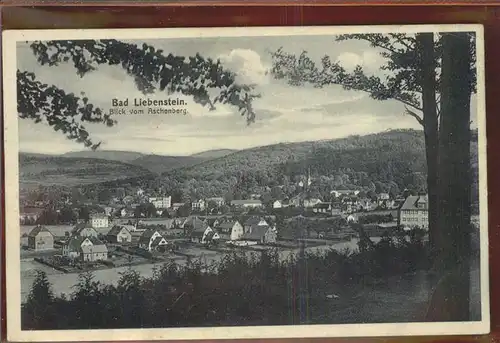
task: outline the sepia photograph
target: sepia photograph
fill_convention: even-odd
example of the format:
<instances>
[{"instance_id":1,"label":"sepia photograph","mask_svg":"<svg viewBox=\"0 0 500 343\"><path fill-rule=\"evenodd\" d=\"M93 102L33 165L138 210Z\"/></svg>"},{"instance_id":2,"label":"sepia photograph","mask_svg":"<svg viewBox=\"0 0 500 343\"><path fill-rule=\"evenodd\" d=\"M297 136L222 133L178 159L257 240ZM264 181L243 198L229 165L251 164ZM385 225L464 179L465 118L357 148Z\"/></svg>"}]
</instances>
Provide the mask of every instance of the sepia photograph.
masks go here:
<instances>
[{"instance_id":1,"label":"sepia photograph","mask_svg":"<svg viewBox=\"0 0 500 343\"><path fill-rule=\"evenodd\" d=\"M488 244L483 30L481 25L425 25L413 26L78 30L5 31L3 35L7 309L9 341L38 341L142 339L146 340L478 334L489 333Z\"/></svg>"}]
</instances>

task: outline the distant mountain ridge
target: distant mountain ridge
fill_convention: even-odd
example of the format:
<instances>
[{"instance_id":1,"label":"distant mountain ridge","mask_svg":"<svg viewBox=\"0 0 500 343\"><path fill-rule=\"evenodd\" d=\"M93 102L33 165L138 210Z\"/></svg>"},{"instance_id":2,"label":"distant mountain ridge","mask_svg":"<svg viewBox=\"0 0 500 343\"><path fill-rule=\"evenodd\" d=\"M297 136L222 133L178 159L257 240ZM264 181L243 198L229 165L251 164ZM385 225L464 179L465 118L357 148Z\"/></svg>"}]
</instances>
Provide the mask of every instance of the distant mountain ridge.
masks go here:
<instances>
[{"instance_id":1,"label":"distant mountain ridge","mask_svg":"<svg viewBox=\"0 0 500 343\"><path fill-rule=\"evenodd\" d=\"M89 159L94 159L120 162L141 167L146 169L155 174L161 174L177 168L192 166L206 161L212 159L223 157L236 151L231 149L216 149L184 156L177 156L146 154L138 152L107 150L98 150L94 151L88 150L83 151L69 152L61 155L57 155L30 153L19 153L24 156L36 156L46 158L66 158Z\"/></svg>"},{"instance_id":2,"label":"distant mountain ridge","mask_svg":"<svg viewBox=\"0 0 500 343\"><path fill-rule=\"evenodd\" d=\"M19 153L19 167L20 189L27 189L35 187L39 185L46 186L73 186L103 182L114 180L125 179L137 177L144 177L152 174L150 171L140 166L111 160L92 158L64 157L39 154Z\"/></svg>"},{"instance_id":3,"label":"distant mountain ridge","mask_svg":"<svg viewBox=\"0 0 500 343\"><path fill-rule=\"evenodd\" d=\"M70 152L60 155L62 157L87 158L93 158L109 160L124 162L130 162L140 158L146 154L135 152L125 151L103 150L94 150L96 151L88 150L83 151Z\"/></svg>"}]
</instances>

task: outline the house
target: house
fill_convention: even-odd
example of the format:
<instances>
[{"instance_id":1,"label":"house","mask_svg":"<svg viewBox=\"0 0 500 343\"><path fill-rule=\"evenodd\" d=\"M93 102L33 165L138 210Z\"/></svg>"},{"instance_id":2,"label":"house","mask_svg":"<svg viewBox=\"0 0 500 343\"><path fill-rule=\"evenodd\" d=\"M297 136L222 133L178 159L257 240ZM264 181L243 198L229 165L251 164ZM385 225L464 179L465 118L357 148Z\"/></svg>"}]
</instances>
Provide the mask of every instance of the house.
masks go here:
<instances>
[{"instance_id":1,"label":"house","mask_svg":"<svg viewBox=\"0 0 500 343\"><path fill-rule=\"evenodd\" d=\"M209 226L207 222L202 220L197 217L192 217L188 222L184 224L184 227L188 232L192 242L201 242L208 232L212 230L210 226Z\"/></svg>"},{"instance_id":2,"label":"house","mask_svg":"<svg viewBox=\"0 0 500 343\"><path fill-rule=\"evenodd\" d=\"M154 205L156 209L169 209L171 206L171 196L165 196L161 197L150 197L148 202Z\"/></svg>"},{"instance_id":3,"label":"house","mask_svg":"<svg viewBox=\"0 0 500 343\"><path fill-rule=\"evenodd\" d=\"M86 223L81 223L76 225L73 229L71 233L72 236L89 237L93 237L98 238L98 233L93 227Z\"/></svg>"},{"instance_id":4,"label":"house","mask_svg":"<svg viewBox=\"0 0 500 343\"><path fill-rule=\"evenodd\" d=\"M318 204L319 204L323 201L321 199L315 198L305 198L303 202L303 206L306 208L311 208Z\"/></svg>"},{"instance_id":5,"label":"house","mask_svg":"<svg viewBox=\"0 0 500 343\"><path fill-rule=\"evenodd\" d=\"M182 222L181 227L187 229L185 230L191 231L195 229L199 228L207 224L206 220L203 220L198 217L198 216L189 216Z\"/></svg>"},{"instance_id":6,"label":"house","mask_svg":"<svg viewBox=\"0 0 500 343\"><path fill-rule=\"evenodd\" d=\"M130 231L124 226L114 225L111 229L107 234L106 238L109 242L118 243L131 243L132 241L132 235Z\"/></svg>"},{"instance_id":7,"label":"house","mask_svg":"<svg viewBox=\"0 0 500 343\"><path fill-rule=\"evenodd\" d=\"M107 215L103 214L93 214L92 216L91 214L90 220L91 226L94 228L107 228L109 225L109 219Z\"/></svg>"},{"instance_id":8,"label":"house","mask_svg":"<svg viewBox=\"0 0 500 343\"><path fill-rule=\"evenodd\" d=\"M220 207L224 205L225 203L225 202L224 198L220 197L211 197L206 199L207 205L210 201L211 202L215 203L217 207Z\"/></svg>"},{"instance_id":9,"label":"house","mask_svg":"<svg viewBox=\"0 0 500 343\"><path fill-rule=\"evenodd\" d=\"M282 202L280 200L276 200L277 201L274 201L272 206L275 210L276 209L284 207L282 206Z\"/></svg>"},{"instance_id":10,"label":"house","mask_svg":"<svg viewBox=\"0 0 500 343\"><path fill-rule=\"evenodd\" d=\"M297 207L301 207L303 204L302 194L301 196L300 194L290 199L289 204L290 206Z\"/></svg>"},{"instance_id":11,"label":"house","mask_svg":"<svg viewBox=\"0 0 500 343\"><path fill-rule=\"evenodd\" d=\"M172 206L172 210L176 211L180 208L186 205L184 204L186 203L173 203Z\"/></svg>"},{"instance_id":12,"label":"house","mask_svg":"<svg viewBox=\"0 0 500 343\"><path fill-rule=\"evenodd\" d=\"M165 249L168 244L167 240L161 236L160 232L153 230L147 230L142 233L139 239L139 248L146 250L150 252L155 251L160 251L163 249Z\"/></svg>"},{"instance_id":13,"label":"house","mask_svg":"<svg viewBox=\"0 0 500 343\"><path fill-rule=\"evenodd\" d=\"M62 255L74 259L78 259L89 262L101 260L106 260L108 257L108 250L105 244L96 238L92 237L72 236L67 242L63 244L62 251Z\"/></svg>"},{"instance_id":14,"label":"house","mask_svg":"<svg viewBox=\"0 0 500 343\"><path fill-rule=\"evenodd\" d=\"M415 196L408 196L399 211L399 224L405 227L419 227L423 229L427 229L429 224L428 219L428 199L427 195L419 195Z\"/></svg>"},{"instance_id":15,"label":"house","mask_svg":"<svg viewBox=\"0 0 500 343\"><path fill-rule=\"evenodd\" d=\"M261 200L251 199L249 200L235 200L231 201L231 206L237 207L240 208L258 208L262 207L262 202Z\"/></svg>"},{"instance_id":16,"label":"house","mask_svg":"<svg viewBox=\"0 0 500 343\"><path fill-rule=\"evenodd\" d=\"M333 216L337 216L341 215L342 211L341 212L341 207L339 207L332 205L331 211L331 215Z\"/></svg>"},{"instance_id":17,"label":"house","mask_svg":"<svg viewBox=\"0 0 500 343\"><path fill-rule=\"evenodd\" d=\"M193 242L205 244L209 243L215 240L219 240L220 238L219 234L204 222L202 223L205 223L201 226L197 225L190 233L191 241Z\"/></svg>"},{"instance_id":18,"label":"house","mask_svg":"<svg viewBox=\"0 0 500 343\"><path fill-rule=\"evenodd\" d=\"M110 216L115 212L115 208L111 206L104 206L104 211L106 216Z\"/></svg>"},{"instance_id":19,"label":"house","mask_svg":"<svg viewBox=\"0 0 500 343\"><path fill-rule=\"evenodd\" d=\"M139 188L138 188L136 192L137 196L141 197L144 196L145 193L143 189Z\"/></svg>"},{"instance_id":20,"label":"house","mask_svg":"<svg viewBox=\"0 0 500 343\"><path fill-rule=\"evenodd\" d=\"M380 193L381 194L378 194L377 199L378 201L382 201L389 200L390 199L390 195L387 193Z\"/></svg>"},{"instance_id":21,"label":"house","mask_svg":"<svg viewBox=\"0 0 500 343\"><path fill-rule=\"evenodd\" d=\"M240 239L244 241L250 241L257 242L257 244L269 244L276 243L277 236L277 232L275 228L273 228L268 225L253 225L247 229L249 230L245 232Z\"/></svg>"},{"instance_id":22,"label":"house","mask_svg":"<svg viewBox=\"0 0 500 343\"><path fill-rule=\"evenodd\" d=\"M32 229L28 235L28 247L36 251L49 250L54 248L54 238L51 232L43 226L39 225Z\"/></svg>"},{"instance_id":23,"label":"house","mask_svg":"<svg viewBox=\"0 0 500 343\"><path fill-rule=\"evenodd\" d=\"M20 215L20 220L21 224L30 223L35 223L38 219L44 210L43 208L30 207L26 207L21 210Z\"/></svg>"},{"instance_id":24,"label":"house","mask_svg":"<svg viewBox=\"0 0 500 343\"><path fill-rule=\"evenodd\" d=\"M108 256L108 250L106 245L104 244L95 244L97 245L88 246L86 245L81 247L81 259L85 262L92 262L102 260L107 260Z\"/></svg>"},{"instance_id":25,"label":"house","mask_svg":"<svg viewBox=\"0 0 500 343\"><path fill-rule=\"evenodd\" d=\"M249 231L253 226L269 226L269 223L263 218L255 216L252 216L245 221L243 225L245 233Z\"/></svg>"},{"instance_id":26,"label":"house","mask_svg":"<svg viewBox=\"0 0 500 343\"><path fill-rule=\"evenodd\" d=\"M330 193L330 194L335 196L335 198L338 198L342 196L356 196L361 192L358 190L332 190Z\"/></svg>"},{"instance_id":27,"label":"house","mask_svg":"<svg viewBox=\"0 0 500 343\"><path fill-rule=\"evenodd\" d=\"M349 223L357 223L358 221L358 216L353 214L351 214L346 217L346 221Z\"/></svg>"},{"instance_id":28,"label":"house","mask_svg":"<svg viewBox=\"0 0 500 343\"><path fill-rule=\"evenodd\" d=\"M134 197L133 197L129 195L126 196L122 198L122 202L127 205L132 204L134 201Z\"/></svg>"},{"instance_id":29,"label":"house","mask_svg":"<svg viewBox=\"0 0 500 343\"><path fill-rule=\"evenodd\" d=\"M361 199L359 202L359 208L365 211L372 211L376 209L376 204L374 203L369 199Z\"/></svg>"},{"instance_id":30,"label":"house","mask_svg":"<svg viewBox=\"0 0 500 343\"><path fill-rule=\"evenodd\" d=\"M228 222L221 223L218 228L220 238L226 240L234 241L238 240L242 237L244 233L244 229L242 225L237 221L226 221Z\"/></svg>"},{"instance_id":31,"label":"house","mask_svg":"<svg viewBox=\"0 0 500 343\"><path fill-rule=\"evenodd\" d=\"M199 199L199 200L192 202L191 206L193 211L204 211L206 206L206 202L203 199Z\"/></svg>"},{"instance_id":32,"label":"house","mask_svg":"<svg viewBox=\"0 0 500 343\"><path fill-rule=\"evenodd\" d=\"M204 219L210 227L215 229L216 228L221 224L221 220L220 222L219 218L208 218L208 217Z\"/></svg>"},{"instance_id":33,"label":"house","mask_svg":"<svg viewBox=\"0 0 500 343\"><path fill-rule=\"evenodd\" d=\"M312 211L315 213L326 213L331 214L332 210L332 206L331 203L327 202L320 202L312 207Z\"/></svg>"},{"instance_id":34,"label":"house","mask_svg":"<svg viewBox=\"0 0 500 343\"><path fill-rule=\"evenodd\" d=\"M219 240L220 238L219 234L215 231L209 227L207 227L201 239L200 243L204 244L208 244Z\"/></svg>"},{"instance_id":35,"label":"house","mask_svg":"<svg viewBox=\"0 0 500 343\"><path fill-rule=\"evenodd\" d=\"M395 202L395 201L391 199L386 199L388 200L380 200L379 199L378 204L381 208L388 209L393 209Z\"/></svg>"}]
</instances>

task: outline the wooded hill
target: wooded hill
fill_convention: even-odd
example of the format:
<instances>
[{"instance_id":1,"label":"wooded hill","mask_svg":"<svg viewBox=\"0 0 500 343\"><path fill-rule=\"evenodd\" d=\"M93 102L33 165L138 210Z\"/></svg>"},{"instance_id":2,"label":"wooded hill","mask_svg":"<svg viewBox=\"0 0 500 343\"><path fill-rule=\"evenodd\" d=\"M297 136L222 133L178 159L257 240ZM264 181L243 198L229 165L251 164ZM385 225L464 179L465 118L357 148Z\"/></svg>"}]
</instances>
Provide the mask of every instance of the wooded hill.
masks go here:
<instances>
[{"instance_id":1,"label":"wooded hill","mask_svg":"<svg viewBox=\"0 0 500 343\"><path fill-rule=\"evenodd\" d=\"M84 184L92 184L109 180L126 179L133 177L144 176L152 173L148 170L139 166L128 164L118 161L92 158L66 157L37 154L19 153L19 175L21 188L31 188L38 185L47 186L55 185L62 186L76 186Z\"/></svg>"},{"instance_id":2,"label":"wooded hill","mask_svg":"<svg viewBox=\"0 0 500 343\"><path fill-rule=\"evenodd\" d=\"M174 194L177 201L216 196L225 196L227 200L244 198L253 193L264 194L274 193L272 197L282 197L291 196L301 190L297 185L310 172L313 182L310 191L316 195L329 194L331 189L347 189L351 188L398 193L406 188L418 190L425 190L426 167L423 132L414 130L395 130L381 133L362 136L350 136L342 139L294 143L284 143L260 147L234 152L228 155L191 166L180 168L163 173L161 177L147 180L139 178L128 182L130 186L138 186L155 189L159 188L170 194ZM477 159L477 144L473 144L472 158ZM123 186L124 182L120 181L113 186ZM280 186L281 191L269 190ZM472 164L477 168L477 162Z\"/></svg>"}]
</instances>

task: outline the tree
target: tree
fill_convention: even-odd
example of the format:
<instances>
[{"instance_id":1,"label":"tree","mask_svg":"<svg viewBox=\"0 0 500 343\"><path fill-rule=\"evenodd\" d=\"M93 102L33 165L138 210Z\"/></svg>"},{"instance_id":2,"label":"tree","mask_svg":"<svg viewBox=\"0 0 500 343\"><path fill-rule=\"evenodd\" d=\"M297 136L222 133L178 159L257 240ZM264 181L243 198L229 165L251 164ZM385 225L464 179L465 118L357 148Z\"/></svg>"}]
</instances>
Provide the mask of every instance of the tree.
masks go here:
<instances>
[{"instance_id":1,"label":"tree","mask_svg":"<svg viewBox=\"0 0 500 343\"><path fill-rule=\"evenodd\" d=\"M61 208L59 215L59 221L62 223L72 223L76 222L77 218L76 214L75 213L71 207L66 207L68 206Z\"/></svg>"},{"instance_id":2,"label":"tree","mask_svg":"<svg viewBox=\"0 0 500 343\"><path fill-rule=\"evenodd\" d=\"M72 297L76 312L75 315L77 319L83 323L87 324L89 328L93 326L92 324L99 321L99 316L95 315L100 313L100 306L104 304L100 304L101 284L94 280L94 273L90 272L83 272L79 274L77 284L74 286L75 290L72 295Z\"/></svg>"},{"instance_id":3,"label":"tree","mask_svg":"<svg viewBox=\"0 0 500 343\"><path fill-rule=\"evenodd\" d=\"M330 57L326 56L322 59L320 68L303 51L298 57L279 49L272 53L273 65L271 72L275 78L288 80L290 84L298 86L309 82L317 87L322 87L334 84L341 85L346 89L352 89L367 92L373 98L377 100L394 99L404 104L406 109L405 113L415 118L424 129L427 165L427 187L429 198L429 227L431 244L435 246L437 242L439 203L438 167L439 153L439 125L438 118L441 111L437 91L441 77L437 72L440 66L442 35L430 33L421 33L414 35L398 33L394 34L351 34L337 36L337 42L351 39L364 41L379 50L382 56L386 59L386 64L380 68L390 74L383 80L377 76L367 76L361 66L357 66L353 72L349 73L340 65L331 61ZM475 58L468 60L467 71L470 75L470 91L475 91ZM474 38L468 34L470 47L474 46ZM473 48L468 52L475 57Z\"/></svg>"},{"instance_id":4,"label":"tree","mask_svg":"<svg viewBox=\"0 0 500 343\"><path fill-rule=\"evenodd\" d=\"M177 217L186 217L190 215L191 213L191 209L192 209L190 204L184 204L184 205L178 208L177 213L176 212Z\"/></svg>"},{"instance_id":5,"label":"tree","mask_svg":"<svg viewBox=\"0 0 500 343\"><path fill-rule=\"evenodd\" d=\"M107 188L105 188L98 192L98 201L101 203L107 203L111 200L112 196L111 191Z\"/></svg>"},{"instance_id":6,"label":"tree","mask_svg":"<svg viewBox=\"0 0 500 343\"><path fill-rule=\"evenodd\" d=\"M35 279L33 283L24 308L29 315L28 322L35 328L40 327L44 327L46 323L50 323L55 319L52 310L52 305L54 301L54 295L52 289L45 272L37 270Z\"/></svg>"},{"instance_id":7,"label":"tree","mask_svg":"<svg viewBox=\"0 0 500 343\"><path fill-rule=\"evenodd\" d=\"M472 57L469 33L444 33L442 41L443 56L442 63L440 135L439 139L440 147L440 197L442 201L439 214L440 222L440 246L438 258L442 270L452 271L450 278L454 282L442 282L443 286L451 296L444 306L451 310L444 314L447 318L452 317L464 321L469 320L469 292L470 284L469 275L471 248L471 186L470 153L470 106L471 94L475 86L474 76L469 67Z\"/></svg>"},{"instance_id":8,"label":"tree","mask_svg":"<svg viewBox=\"0 0 500 343\"><path fill-rule=\"evenodd\" d=\"M274 60L272 72L274 76L280 79L288 79L291 84L299 85L305 83L312 83L318 87L334 84L342 85L346 89L360 90L369 93L371 97L377 100L395 99L405 105L407 114L415 118L424 128L427 160L428 165L429 215L429 231L436 232L437 216L437 143L438 136L437 125L436 79L435 71L437 60L435 53L434 35L430 33L411 35L399 34L350 34L337 36L337 42L352 39L365 41L381 51L381 55L386 59L386 63L381 69L390 72L385 81L376 76L367 76L361 66L357 66L353 72L349 73L340 65L331 61L329 56L325 56L321 62L323 66L319 69L304 51L298 58L279 49L271 55ZM421 117L416 112L424 112Z\"/></svg>"},{"instance_id":9,"label":"tree","mask_svg":"<svg viewBox=\"0 0 500 343\"><path fill-rule=\"evenodd\" d=\"M57 212L51 209L44 209L36 221L37 224L48 225L54 225L58 224L59 220L59 216Z\"/></svg>"},{"instance_id":10,"label":"tree","mask_svg":"<svg viewBox=\"0 0 500 343\"><path fill-rule=\"evenodd\" d=\"M78 218L87 222L90 220L90 211L88 207L84 206L82 206L81 208L80 206Z\"/></svg>"},{"instance_id":11,"label":"tree","mask_svg":"<svg viewBox=\"0 0 500 343\"><path fill-rule=\"evenodd\" d=\"M253 86L237 84L233 73L223 68L219 60L215 61L197 54L188 58L165 53L147 44L138 45L111 39L107 40L36 41L29 44L40 65L56 66L62 63L72 63L78 76L82 77L97 69L99 65L112 65L121 66L135 81L137 88L145 94L150 94L158 90L171 94L175 93L191 96L195 102L213 110L218 102L235 106L243 117L244 115L249 123L254 122L255 116L251 101L260 95L253 93ZM81 143L87 148L97 149L101 143L93 141L83 123L101 123L107 126L114 126L116 122L111 115L93 105L84 94L80 97L52 85L44 84L36 79L36 75L32 72L17 70L18 106L19 118L27 118L39 123L44 121L55 130L61 132L69 139ZM217 94L213 96L209 95L214 89Z\"/></svg>"}]
</instances>

